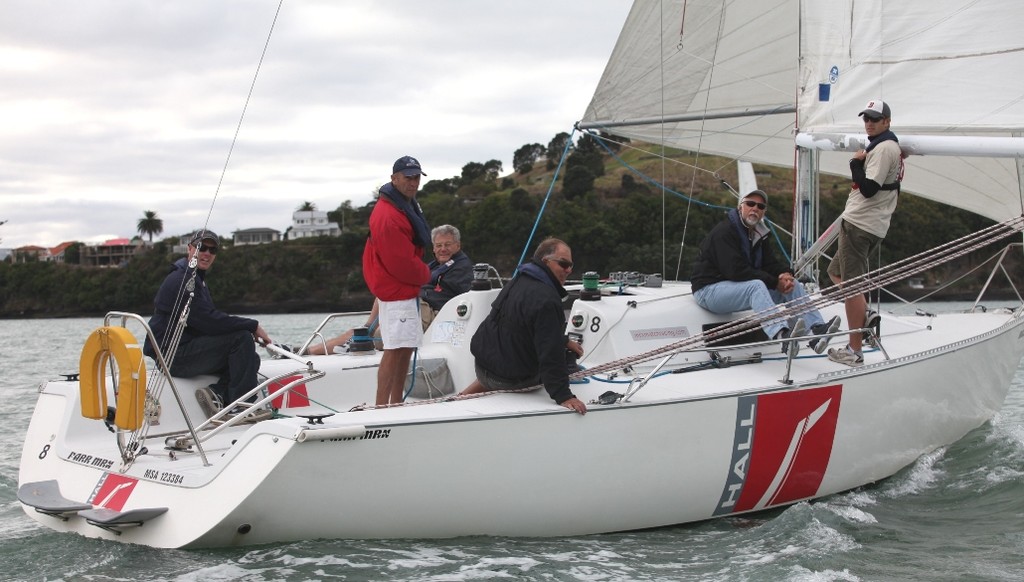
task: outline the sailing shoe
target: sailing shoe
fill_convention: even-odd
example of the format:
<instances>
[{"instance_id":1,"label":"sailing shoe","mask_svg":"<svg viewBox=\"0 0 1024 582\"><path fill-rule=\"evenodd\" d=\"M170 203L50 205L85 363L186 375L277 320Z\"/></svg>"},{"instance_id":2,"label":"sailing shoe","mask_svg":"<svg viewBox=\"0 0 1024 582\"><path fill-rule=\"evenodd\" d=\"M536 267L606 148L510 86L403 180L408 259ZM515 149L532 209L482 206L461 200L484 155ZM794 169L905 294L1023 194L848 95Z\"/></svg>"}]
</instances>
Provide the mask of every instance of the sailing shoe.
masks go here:
<instances>
[{"instance_id":1,"label":"sailing shoe","mask_svg":"<svg viewBox=\"0 0 1024 582\"><path fill-rule=\"evenodd\" d=\"M247 414L238 424L255 423L273 418L274 412L266 408L259 408L251 411L245 407L239 406L232 409L224 418L225 421L240 415Z\"/></svg>"},{"instance_id":2,"label":"sailing shoe","mask_svg":"<svg viewBox=\"0 0 1024 582\"><path fill-rule=\"evenodd\" d=\"M813 325L811 328L812 335L821 335L835 333L841 324L841 317L835 316L828 321ZM818 354L822 354L827 347L831 339L831 335L826 337L814 338L809 341L808 346Z\"/></svg>"},{"instance_id":3,"label":"sailing shoe","mask_svg":"<svg viewBox=\"0 0 1024 582\"><path fill-rule=\"evenodd\" d=\"M798 338L802 336L806 333L806 327L803 318L798 318L795 323L792 329L785 327L777 334L775 339L781 339ZM800 344L797 340L783 341L781 348L783 353L789 355L791 350L794 358L799 354Z\"/></svg>"},{"instance_id":4,"label":"sailing shoe","mask_svg":"<svg viewBox=\"0 0 1024 582\"><path fill-rule=\"evenodd\" d=\"M213 389L209 387L203 387L196 390L195 395L201 409L208 419L219 412L223 406L221 399Z\"/></svg>"},{"instance_id":5,"label":"sailing shoe","mask_svg":"<svg viewBox=\"0 0 1024 582\"><path fill-rule=\"evenodd\" d=\"M835 362L854 367L859 366L863 364L863 353L854 352L848 345L846 347L837 349L833 348L828 350L828 355L829 359Z\"/></svg>"},{"instance_id":6,"label":"sailing shoe","mask_svg":"<svg viewBox=\"0 0 1024 582\"><path fill-rule=\"evenodd\" d=\"M869 309L865 315L865 322L864 327L872 330L871 333L862 333L862 342L872 347L877 348L878 346L878 339L880 336L880 325L881 319L879 314L875 311Z\"/></svg>"}]
</instances>

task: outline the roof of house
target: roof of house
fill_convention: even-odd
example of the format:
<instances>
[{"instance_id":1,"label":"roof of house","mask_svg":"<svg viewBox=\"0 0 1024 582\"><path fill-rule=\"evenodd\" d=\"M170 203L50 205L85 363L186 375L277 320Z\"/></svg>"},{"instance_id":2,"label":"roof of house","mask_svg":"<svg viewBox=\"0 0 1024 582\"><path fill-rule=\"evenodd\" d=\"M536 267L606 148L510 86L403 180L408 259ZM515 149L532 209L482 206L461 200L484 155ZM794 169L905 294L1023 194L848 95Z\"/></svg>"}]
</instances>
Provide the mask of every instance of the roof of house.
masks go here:
<instances>
[{"instance_id":1,"label":"roof of house","mask_svg":"<svg viewBox=\"0 0 1024 582\"><path fill-rule=\"evenodd\" d=\"M243 234L268 233L266 232L276 233L280 233L280 231L271 228L263 227L259 227L255 228L241 229L233 232L234 235Z\"/></svg>"}]
</instances>

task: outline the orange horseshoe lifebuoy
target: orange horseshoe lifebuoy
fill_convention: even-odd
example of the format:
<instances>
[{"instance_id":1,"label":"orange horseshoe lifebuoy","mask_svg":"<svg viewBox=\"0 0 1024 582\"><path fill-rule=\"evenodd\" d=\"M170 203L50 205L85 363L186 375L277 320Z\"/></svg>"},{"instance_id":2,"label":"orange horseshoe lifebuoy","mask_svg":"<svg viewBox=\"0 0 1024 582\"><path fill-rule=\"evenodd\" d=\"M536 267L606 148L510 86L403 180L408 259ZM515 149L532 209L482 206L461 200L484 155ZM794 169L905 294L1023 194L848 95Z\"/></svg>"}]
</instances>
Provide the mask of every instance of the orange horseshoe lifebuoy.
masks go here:
<instances>
[{"instance_id":1,"label":"orange horseshoe lifebuoy","mask_svg":"<svg viewBox=\"0 0 1024 582\"><path fill-rule=\"evenodd\" d=\"M106 382L106 366L109 358L113 356L118 368L118 388L115 425L124 430L136 430L141 427L144 416L146 381L145 363L141 347L132 333L123 327L107 326L95 329L86 340L80 357L80 395L82 415L87 418L104 419L107 413Z\"/></svg>"}]
</instances>

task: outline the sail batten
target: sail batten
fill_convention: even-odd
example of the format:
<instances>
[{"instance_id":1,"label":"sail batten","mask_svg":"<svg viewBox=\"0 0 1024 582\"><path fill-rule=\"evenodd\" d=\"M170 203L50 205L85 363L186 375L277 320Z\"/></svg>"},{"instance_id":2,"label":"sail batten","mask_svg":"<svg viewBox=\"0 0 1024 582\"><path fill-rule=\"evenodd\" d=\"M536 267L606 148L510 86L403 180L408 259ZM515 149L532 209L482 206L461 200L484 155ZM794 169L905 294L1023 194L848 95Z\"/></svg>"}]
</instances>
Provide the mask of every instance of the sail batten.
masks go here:
<instances>
[{"instance_id":1,"label":"sail batten","mask_svg":"<svg viewBox=\"0 0 1024 582\"><path fill-rule=\"evenodd\" d=\"M747 117L759 117L768 115L791 114L797 110L793 104L780 104L773 107L762 109L752 109L699 113L677 114L646 118L618 120L598 120L587 122L580 122L577 126L581 129L595 129L617 127L648 125L677 122L698 121L708 119L731 119Z\"/></svg>"}]
</instances>

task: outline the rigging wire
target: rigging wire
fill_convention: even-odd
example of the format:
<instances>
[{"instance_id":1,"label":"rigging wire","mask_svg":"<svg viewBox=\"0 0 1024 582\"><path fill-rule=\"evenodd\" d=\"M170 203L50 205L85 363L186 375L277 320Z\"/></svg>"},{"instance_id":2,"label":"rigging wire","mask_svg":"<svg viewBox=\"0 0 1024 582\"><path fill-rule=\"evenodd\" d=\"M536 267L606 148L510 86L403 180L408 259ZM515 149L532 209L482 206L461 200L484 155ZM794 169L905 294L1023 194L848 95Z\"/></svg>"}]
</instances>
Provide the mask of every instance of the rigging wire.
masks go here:
<instances>
[{"instance_id":1,"label":"rigging wire","mask_svg":"<svg viewBox=\"0 0 1024 582\"><path fill-rule=\"evenodd\" d=\"M679 192L667 187L664 182L658 182L627 162L610 147L607 142L615 143L622 147L626 147L647 153L652 153L624 142L620 142L587 130L586 132L597 141L609 156L613 158L621 165L644 181L655 186L664 193L670 193L687 201L687 211L686 215L688 220L691 205L696 204L710 209L731 210L735 206L724 206L703 201L689 195ZM764 221L771 231L777 245L786 261L790 262L790 253L782 242L779 232L780 231L793 238L793 233L765 216ZM663 157L662 165L669 161L693 168L695 173L701 171L710 174L728 191L739 199L740 195L735 188L717 173L681 161Z\"/></svg>"},{"instance_id":2,"label":"rigging wire","mask_svg":"<svg viewBox=\"0 0 1024 582\"><path fill-rule=\"evenodd\" d=\"M563 166L566 161L573 144L573 137L577 131L574 127L569 136L551 180L549 187L539 210L533 226L526 241L518 264L520 265L524 263L537 230L541 219L552 196L559 175Z\"/></svg>"},{"instance_id":3,"label":"rigging wire","mask_svg":"<svg viewBox=\"0 0 1024 582\"><path fill-rule=\"evenodd\" d=\"M711 91L709 90L704 93L703 114L700 121L699 134L694 162L695 167L699 163L709 104ZM690 204L688 203L684 221L683 231L680 242L675 279L679 280L686 234L690 215ZM709 88L714 87L714 75L716 67L719 42L716 41L714 51L711 56L711 64L708 79ZM720 42L725 22L725 1L723 0L719 14L719 19L717 33L717 38ZM681 25L680 34L680 39L677 46L677 50L682 51L683 47L683 29ZM696 181L696 172L691 172L691 178L690 191L693 192ZM684 17L686 3L684 0Z\"/></svg>"},{"instance_id":4,"label":"rigging wire","mask_svg":"<svg viewBox=\"0 0 1024 582\"><path fill-rule=\"evenodd\" d=\"M900 280L962 256L1007 237L1021 232L1024 227L1024 217L1018 217L1002 223L995 224L981 231L969 234L961 238L844 282L823 292L817 292L735 321L729 322L704 332L644 353L594 366L584 371L570 375L570 381L580 376L608 372L689 349L705 346L712 341L718 341L739 336L766 322L786 317L795 317Z\"/></svg>"},{"instance_id":5,"label":"rigging wire","mask_svg":"<svg viewBox=\"0 0 1024 582\"><path fill-rule=\"evenodd\" d=\"M255 86L271 40L284 0L280 0L273 19L253 77L226 157L224 165L213 196L204 227L208 226L209 220L224 180L230 161L233 150L237 142L245 115L253 94Z\"/></svg>"},{"instance_id":6,"label":"rigging wire","mask_svg":"<svg viewBox=\"0 0 1024 582\"><path fill-rule=\"evenodd\" d=\"M173 365L173 361L185 329L196 285L203 283L197 277L198 252L188 260L186 274L177 292L172 314L180 312L178 319L165 332L162 344L153 347L164 354L168 373ZM266 56L273 33L283 5L284 0L280 0L272 21L237 124L228 151L212 200L201 231L209 231L209 223L231 159L261 68ZM148 435L150 427L149 414L145 414L145 419L140 428L131 432L127 445L121 448L123 464L122 471L131 466L137 456L143 449L141 445ZM157 402L166 384L163 370L154 370L150 375L150 390Z\"/></svg>"},{"instance_id":7,"label":"rigging wire","mask_svg":"<svg viewBox=\"0 0 1024 582\"><path fill-rule=\"evenodd\" d=\"M1015 234L1021 233L1024 228L1024 215L986 228L855 278L822 292L817 292L746 317L728 322L678 341L646 352L598 365L570 374L569 380L574 381L601 373L611 373L680 352L706 347L712 342L717 342L743 335L765 322L798 316L864 293L948 262ZM472 399L492 394L528 392L539 389L543 385L535 385L521 389L493 391L464 396L449 396L403 404L403 406L427 405L441 401ZM387 408L395 405L388 404L360 409Z\"/></svg>"}]
</instances>

